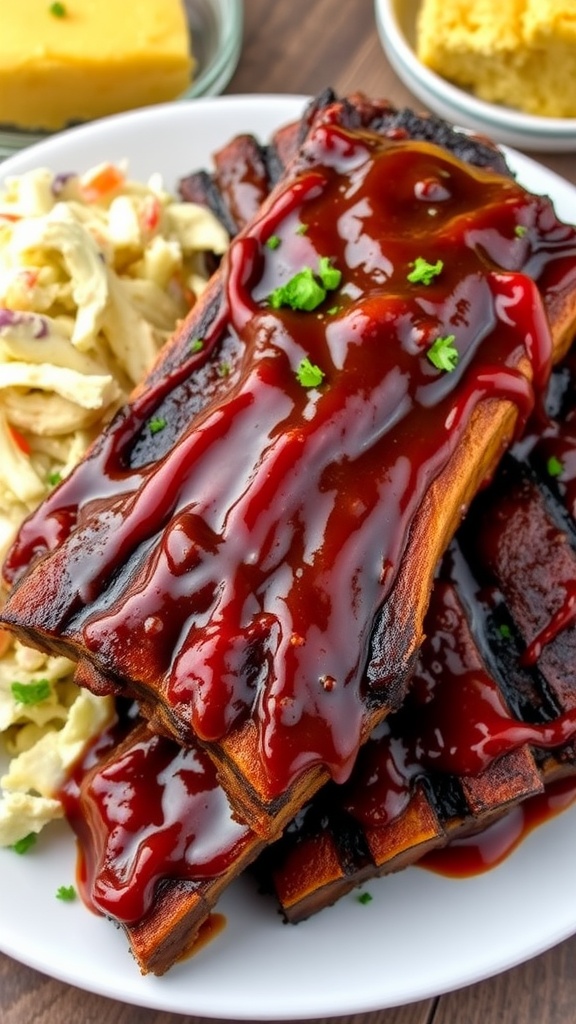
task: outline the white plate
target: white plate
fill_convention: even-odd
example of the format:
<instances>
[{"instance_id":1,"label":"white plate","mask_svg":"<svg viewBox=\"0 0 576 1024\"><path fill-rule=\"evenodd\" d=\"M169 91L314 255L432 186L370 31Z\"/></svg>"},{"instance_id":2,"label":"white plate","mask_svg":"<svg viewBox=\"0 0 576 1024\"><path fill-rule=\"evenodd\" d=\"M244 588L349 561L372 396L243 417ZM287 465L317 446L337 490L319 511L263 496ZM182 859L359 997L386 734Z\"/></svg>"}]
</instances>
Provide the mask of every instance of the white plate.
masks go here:
<instances>
[{"instance_id":1,"label":"white plate","mask_svg":"<svg viewBox=\"0 0 576 1024\"><path fill-rule=\"evenodd\" d=\"M428 108L448 120L489 136L496 141L523 149L544 152L566 152L576 150L576 119L532 116L510 108L480 100L464 89L459 88L420 63L415 53L416 17L422 0L375 0L376 23L382 45L390 63L402 81Z\"/></svg>"},{"instance_id":2,"label":"white plate","mask_svg":"<svg viewBox=\"0 0 576 1024\"><path fill-rule=\"evenodd\" d=\"M0 850L0 948L6 953L50 975L88 990L138 1005L196 1016L270 1021L350 1014L416 1001L485 978L540 953L576 931L576 886L574 882L576 806L531 834L513 856L494 871L457 882L416 868L367 885L374 900L364 906L352 895L297 928L282 924L272 903L257 894L248 877L235 882L219 906L228 921L223 932L196 956L161 979L142 978L130 957L122 933L77 903L61 903L54 895L58 887L74 882L75 846L64 825L54 826L26 856ZM184 173L208 162L211 151L239 131L252 130L265 139L273 127L298 115L304 99L286 97L228 97L141 111L80 128L19 154L0 167L2 174L17 173L35 165L48 165L60 171L85 169L96 161L129 157L131 172L140 177L159 169L171 185ZM511 152L510 159L525 185L554 196L560 215L568 219L576 207L576 189L527 158Z\"/></svg>"}]
</instances>

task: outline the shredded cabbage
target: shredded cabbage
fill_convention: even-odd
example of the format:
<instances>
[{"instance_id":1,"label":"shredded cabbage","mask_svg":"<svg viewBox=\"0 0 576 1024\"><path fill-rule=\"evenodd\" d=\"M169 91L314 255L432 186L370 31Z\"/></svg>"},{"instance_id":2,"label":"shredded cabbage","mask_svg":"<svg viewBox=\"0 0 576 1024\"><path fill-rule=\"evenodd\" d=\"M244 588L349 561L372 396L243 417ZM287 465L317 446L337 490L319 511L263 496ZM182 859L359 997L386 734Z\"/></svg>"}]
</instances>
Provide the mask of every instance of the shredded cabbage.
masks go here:
<instances>
[{"instance_id":1,"label":"shredded cabbage","mask_svg":"<svg viewBox=\"0 0 576 1024\"><path fill-rule=\"evenodd\" d=\"M177 201L165 190L158 174L145 183L129 179L124 168L100 165L83 174L57 175L44 168L8 178L0 195L0 559L4 556L21 522L82 457L92 439L146 373L161 346L201 292L208 279L206 253L221 255L229 244L226 232L209 210ZM0 783L0 845L12 845L64 813L57 794L71 765L114 716L114 700L80 691L73 680L74 665L65 659L46 656L26 648L0 629L0 731L12 760ZM12 682L28 684L40 679L49 681L49 696L35 704L21 704L13 693Z\"/></svg>"}]
</instances>

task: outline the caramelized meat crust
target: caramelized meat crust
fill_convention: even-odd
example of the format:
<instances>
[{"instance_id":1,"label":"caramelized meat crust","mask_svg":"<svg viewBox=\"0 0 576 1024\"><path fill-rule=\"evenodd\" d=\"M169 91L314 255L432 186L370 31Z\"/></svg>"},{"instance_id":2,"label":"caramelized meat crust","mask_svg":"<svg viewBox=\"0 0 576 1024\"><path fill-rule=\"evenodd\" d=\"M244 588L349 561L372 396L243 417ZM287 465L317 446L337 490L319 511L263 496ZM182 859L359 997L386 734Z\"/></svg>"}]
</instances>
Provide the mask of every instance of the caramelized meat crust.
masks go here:
<instances>
[{"instance_id":1,"label":"caramelized meat crust","mask_svg":"<svg viewBox=\"0 0 576 1024\"><path fill-rule=\"evenodd\" d=\"M162 973L190 949L223 888L293 821L273 854L276 886L287 916L297 921L367 877L408 864L461 829L477 828L574 766L571 738L558 721L571 723L572 696L561 671L544 691L535 684L531 665L501 681L468 620L470 601L481 602L481 587L470 583L476 569L457 554L472 542L459 539L438 574L438 564L471 501L489 477L543 393L552 364L565 354L576 325L576 232L558 220L547 198L530 195L510 177L500 152L431 119L396 111L385 101L325 96L266 147L244 136L216 157L216 172L188 179L189 194L216 206L236 237L221 270L134 395L76 470L24 525L3 569L11 591L2 620L26 642L77 659L80 684L138 701L143 719L86 772L70 796L70 815L88 852L87 902L123 925L141 970ZM440 642L480 684L475 698L494 702L503 721L523 724L522 742L474 760L472 740L434 777L420 756L429 701ZM495 540L472 523L477 560L503 590L514 572L528 606L511 611L532 657L568 641L563 600L537 613L528 600L529 575L498 542L519 504L505 483L502 497ZM122 891L110 794L135 777L146 778L158 806L173 810L152 833L136 786L124 840L141 852ZM537 544L538 497L517 534ZM387 767L403 750L404 784L392 792ZM366 796L366 771L379 785ZM523 477L521 498L532 493Z\"/></svg>"},{"instance_id":2,"label":"caramelized meat crust","mask_svg":"<svg viewBox=\"0 0 576 1024\"><path fill-rule=\"evenodd\" d=\"M378 726L360 751L350 779L341 786L330 781L294 818L279 841L268 846L237 818L202 747L184 749L136 722L122 741L105 743L99 760L70 783L63 797L83 850L85 902L122 925L141 970L161 973L191 948L223 889L259 855L254 868L261 885L274 890L287 921L296 923L328 906L364 881L399 870L448 847L452 840L482 832L524 801L541 796L545 786L576 776L576 681L573 677L576 636L574 592L576 573L573 464L576 447L572 377L563 370L555 376L555 392L563 396L554 416L507 457L491 485L476 501L439 567L425 622L426 638L420 652L412 684L401 709ZM563 468L548 472L552 452ZM113 813L121 807L121 822Z\"/></svg>"},{"instance_id":3,"label":"caramelized meat crust","mask_svg":"<svg viewBox=\"0 0 576 1024\"><path fill-rule=\"evenodd\" d=\"M479 496L440 565L425 623L426 636L408 695L400 711L383 722L362 749L350 779L342 787L329 783L291 822L281 839L262 854L257 869L266 887L273 887L286 919L295 923L326 907L367 879L399 870L445 848L454 840L481 832L526 800L542 795L544 788L576 776L576 503L576 445L573 367L566 365L554 380L554 414L506 458L489 489Z\"/></svg>"},{"instance_id":4,"label":"caramelized meat crust","mask_svg":"<svg viewBox=\"0 0 576 1024\"><path fill-rule=\"evenodd\" d=\"M391 123L389 106L358 97L315 108L305 116L303 140L267 200L233 240L224 265L135 395L72 474L25 524L4 565L11 591L2 621L28 643L76 658L80 684L137 699L150 725L188 747L200 742L213 758L233 805L255 832L269 842L328 777L343 782L374 727L402 703L423 637L423 623L436 565L475 493L496 465L545 386L551 363L563 354L576 322L576 232L558 221L547 198L533 196L494 166L473 167L436 142L409 140L409 124ZM288 153L296 138L293 128L284 138Z\"/></svg>"}]
</instances>

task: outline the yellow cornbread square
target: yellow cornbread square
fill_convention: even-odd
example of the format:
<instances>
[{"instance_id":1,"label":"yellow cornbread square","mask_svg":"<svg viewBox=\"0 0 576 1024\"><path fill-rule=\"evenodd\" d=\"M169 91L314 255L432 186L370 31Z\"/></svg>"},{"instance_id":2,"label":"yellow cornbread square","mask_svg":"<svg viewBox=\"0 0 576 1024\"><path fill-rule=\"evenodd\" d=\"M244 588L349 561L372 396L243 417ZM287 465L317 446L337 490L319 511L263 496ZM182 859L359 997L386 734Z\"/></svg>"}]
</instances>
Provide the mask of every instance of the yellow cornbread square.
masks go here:
<instances>
[{"instance_id":1,"label":"yellow cornbread square","mask_svg":"<svg viewBox=\"0 0 576 1024\"><path fill-rule=\"evenodd\" d=\"M572 86L576 76L576 3L572 0L474 0L423 0L417 22L417 54L423 63L448 80L471 90L481 99L502 104L541 116L576 117L576 91Z\"/></svg>"},{"instance_id":2,"label":"yellow cornbread square","mask_svg":"<svg viewBox=\"0 0 576 1024\"><path fill-rule=\"evenodd\" d=\"M18 0L3 13L0 34L0 123L30 129L59 129L67 124L173 99L186 90L190 83L193 67L187 23L181 0L67 0L56 5L49 0Z\"/></svg>"},{"instance_id":3,"label":"yellow cornbread square","mask_svg":"<svg viewBox=\"0 0 576 1024\"><path fill-rule=\"evenodd\" d=\"M530 51L527 73L531 78L528 109L533 113L551 116L576 117L576 2L568 0L528 0L523 21L524 36Z\"/></svg>"}]
</instances>

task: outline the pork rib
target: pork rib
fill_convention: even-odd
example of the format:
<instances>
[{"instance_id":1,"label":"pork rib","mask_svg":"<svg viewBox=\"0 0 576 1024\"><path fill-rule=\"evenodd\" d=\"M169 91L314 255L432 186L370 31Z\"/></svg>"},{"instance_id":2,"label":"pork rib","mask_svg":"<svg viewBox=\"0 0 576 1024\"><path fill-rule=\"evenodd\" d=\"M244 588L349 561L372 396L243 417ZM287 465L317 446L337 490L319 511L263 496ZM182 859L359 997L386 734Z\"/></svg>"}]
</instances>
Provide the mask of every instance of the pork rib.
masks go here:
<instances>
[{"instance_id":1,"label":"pork rib","mask_svg":"<svg viewBox=\"0 0 576 1024\"><path fill-rule=\"evenodd\" d=\"M435 568L474 493L491 473L546 382L550 366L566 349L576 321L576 232L557 220L549 200L532 195L500 171L469 166L441 146L364 127L375 107L359 99L332 103L310 118L305 139L258 215L235 238L221 270L138 391L75 471L25 524L4 565L11 591L2 621L28 643L75 658L80 684L137 698L150 724L186 746L200 741L213 758L232 803L255 832L270 841L329 776L342 782L374 727L402 702L423 636L423 623Z\"/></svg>"}]
</instances>

